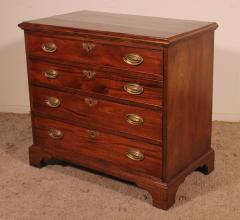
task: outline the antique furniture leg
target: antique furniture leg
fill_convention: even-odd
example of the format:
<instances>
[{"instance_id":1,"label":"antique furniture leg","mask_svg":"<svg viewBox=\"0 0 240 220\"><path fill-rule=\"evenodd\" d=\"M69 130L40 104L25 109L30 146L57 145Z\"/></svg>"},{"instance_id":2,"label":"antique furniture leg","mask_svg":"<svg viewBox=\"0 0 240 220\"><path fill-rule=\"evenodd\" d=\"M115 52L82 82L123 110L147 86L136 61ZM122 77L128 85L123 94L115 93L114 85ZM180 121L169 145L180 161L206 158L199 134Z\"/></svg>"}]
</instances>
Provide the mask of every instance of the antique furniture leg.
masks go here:
<instances>
[{"instance_id":1,"label":"antique furniture leg","mask_svg":"<svg viewBox=\"0 0 240 220\"><path fill-rule=\"evenodd\" d=\"M201 158L191 165L191 168L188 167L172 180L167 183L161 182L160 180L158 181L141 181L136 183L139 187L144 189L150 193L152 197L152 201L154 206L162 209L167 210L175 203L175 199L177 191L180 185L184 182L186 177L192 172L196 170L201 172L206 175L213 171L214 167L214 152L212 149Z\"/></svg>"},{"instance_id":2,"label":"antique furniture leg","mask_svg":"<svg viewBox=\"0 0 240 220\"><path fill-rule=\"evenodd\" d=\"M41 168L46 165L46 161L49 160L50 160L51 157L41 149L41 147L34 145L33 145L29 147L29 161L30 165L34 166L38 168Z\"/></svg>"},{"instance_id":3,"label":"antique furniture leg","mask_svg":"<svg viewBox=\"0 0 240 220\"><path fill-rule=\"evenodd\" d=\"M211 154L211 157L202 165L197 168L196 171L198 171L206 175L210 174L214 169L214 154Z\"/></svg>"}]
</instances>

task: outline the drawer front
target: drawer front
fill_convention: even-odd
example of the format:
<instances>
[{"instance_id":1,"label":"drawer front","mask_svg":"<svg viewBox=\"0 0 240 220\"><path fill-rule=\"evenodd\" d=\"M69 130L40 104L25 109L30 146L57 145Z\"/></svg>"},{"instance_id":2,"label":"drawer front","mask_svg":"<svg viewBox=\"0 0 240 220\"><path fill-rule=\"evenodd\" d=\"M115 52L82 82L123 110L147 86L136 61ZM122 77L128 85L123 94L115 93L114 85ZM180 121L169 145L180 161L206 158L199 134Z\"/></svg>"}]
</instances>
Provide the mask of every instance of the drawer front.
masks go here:
<instances>
[{"instance_id":1,"label":"drawer front","mask_svg":"<svg viewBox=\"0 0 240 220\"><path fill-rule=\"evenodd\" d=\"M128 134L158 141L162 139L162 112L128 105L120 104L92 97L88 97L69 93L60 92L55 90L32 86L33 104L33 111L43 113L54 116L88 125L112 130Z\"/></svg>"},{"instance_id":2,"label":"drawer front","mask_svg":"<svg viewBox=\"0 0 240 220\"><path fill-rule=\"evenodd\" d=\"M160 177L162 176L162 151L160 146L139 142L133 140L112 135L95 130L90 130L61 122L39 117L34 117L33 121L35 140L36 144L50 151L54 154L53 152L59 153L64 160L66 156L74 160L81 160L81 158L88 159L91 161L96 161L102 164L104 163L108 166L116 166L129 172L139 172L150 175Z\"/></svg>"},{"instance_id":3,"label":"drawer front","mask_svg":"<svg viewBox=\"0 0 240 220\"><path fill-rule=\"evenodd\" d=\"M86 40L87 41L68 39L59 38L51 37L46 37L28 34L27 37L27 43L28 53L31 55L54 59L58 60L62 62L68 62L81 63L101 65L122 69L139 72L153 74L161 74L163 69L162 62L162 51L153 50L121 46L105 44L101 44Z\"/></svg>"},{"instance_id":4,"label":"drawer front","mask_svg":"<svg viewBox=\"0 0 240 220\"><path fill-rule=\"evenodd\" d=\"M41 83L49 86L53 86L57 88L67 88L79 90L84 92L88 92L121 99L162 107L162 88L159 84L159 82L155 82L124 77L122 77L117 73L105 72L93 69L91 66L81 67L69 67L47 63L42 62L30 61L29 64L29 73L30 81L34 83Z\"/></svg>"}]
</instances>

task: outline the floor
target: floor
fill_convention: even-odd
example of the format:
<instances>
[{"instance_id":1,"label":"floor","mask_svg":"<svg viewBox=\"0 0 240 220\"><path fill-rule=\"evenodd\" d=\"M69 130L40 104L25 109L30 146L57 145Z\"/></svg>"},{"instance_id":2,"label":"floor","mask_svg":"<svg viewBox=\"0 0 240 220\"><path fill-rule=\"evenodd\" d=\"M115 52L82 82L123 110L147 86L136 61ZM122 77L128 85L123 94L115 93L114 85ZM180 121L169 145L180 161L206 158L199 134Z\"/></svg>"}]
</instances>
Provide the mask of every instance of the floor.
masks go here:
<instances>
[{"instance_id":1,"label":"floor","mask_svg":"<svg viewBox=\"0 0 240 220\"><path fill-rule=\"evenodd\" d=\"M236 220L240 219L240 123L213 122L213 132L212 145L216 153L215 171L208 176L195 172L186 178L186 181L180 187L177 194L175 205L167 212L156 208L151 205L151 196L145 191L129 184L84 170L68 166L52 165L39 169L28 166L28 146L30 146L32 141L30 119L29 115L17 114L6 114L0 113L0 220L23 220L27 219L32 220L56 220L62 220L101 219L105 220L112 219L129 220L133 219L153 220L158 219L171 220L214 220L229 219Z\"/></svg>"}]
</instances>

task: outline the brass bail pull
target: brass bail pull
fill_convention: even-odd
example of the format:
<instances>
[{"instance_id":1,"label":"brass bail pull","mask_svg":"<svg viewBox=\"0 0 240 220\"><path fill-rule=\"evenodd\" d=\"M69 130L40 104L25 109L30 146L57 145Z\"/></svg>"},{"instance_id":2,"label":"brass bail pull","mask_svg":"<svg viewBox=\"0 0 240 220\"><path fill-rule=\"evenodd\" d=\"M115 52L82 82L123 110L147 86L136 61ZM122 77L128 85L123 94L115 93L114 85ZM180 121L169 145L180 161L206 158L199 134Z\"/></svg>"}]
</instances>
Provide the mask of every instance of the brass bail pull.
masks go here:
<instances>
[{"instance_id":1,"label":"brass bail pull","mask_svg":"<svg viewBox=\"0 0 240 220\"><path fill-rule=\"evenodd\" d=\"M46 42L48 43L43 43L42 46L42 50L48 53L52 53L56 51L57 49L56 43L55 45L53 42Z\"/></svg>"},{"instance_id":2,"label":"brass bail pull","mask_svg":"<svg viewBox=\"0 0 240 220\"><path fill-rule=\"evenodd\" d=\"M55 97L48 97L46 101L45 99L45 103L50 107L54 108L59 107L61 103L59 99Z\"/></svg>"},{"instance_id":3,"label":"brass bail pull","mask_svg":"<svg viewBox=\"0 0 240 220\"><path fill-rule=\"evenodd\" d=\"M62 131L57 129L51 128L50 130L49 128L48 134L51 138L56 139L62 139L63 138L63 134Z\"/></svg>"},{"instance_id":4,"label":"brass bail pull","mask_svg":"<svg viewBox=\"0 0 240 220\"><path fill-rule=\"evenodd\" d=\"M124 85L124 90L130 94L137 95L138 95L142 94L144 90L143 87L136 83L129 83Z\"/></svg>"},{"instance_id":5,"label":"brass bail pull","mask_svg":"<svg viewBox=\"0 0 240 220\"><path fill-rule=\"evenodd\" d=\"M143 118L135 114L128 114L126 117L126 119L129 124L136 125L142 125L144 122Z\"/></svg>"},{"instance_id":6,"label":"brass bail pull","mask_svg":"<svg viewBox=\"0 0 240 220\"><path fill-rule=\"evenodd\" d=\"M58 76L58 72L55 70L45 70L44 72L43 70L43 75L47 78L52 79L56 79Z\"/></svg>"},{"instance_id":7,"label":"brass bail pull","mask_svg":"<svg viewBox=\"0 0 240 220\"><path fill-rule=\"evenodd\" d=\"M126 153L126 155L129 159L137 161L141 161L144 160L144 156L142 152L141 154L141 151L134 149L129 149Z\"/></svg>"},{"instance_id":8,"label":"brass bail pull","mask_svg":"<svg viewBox=\"0 0 240 220\"><path fill-rule=\"evenodd\" d=\"M131 54L127 54L123 57L123 61L128 64L131 65L132 65L136 66L141 64L144 60L139 54L133 53L129 53Z\"/></svg>"}]
</instances>

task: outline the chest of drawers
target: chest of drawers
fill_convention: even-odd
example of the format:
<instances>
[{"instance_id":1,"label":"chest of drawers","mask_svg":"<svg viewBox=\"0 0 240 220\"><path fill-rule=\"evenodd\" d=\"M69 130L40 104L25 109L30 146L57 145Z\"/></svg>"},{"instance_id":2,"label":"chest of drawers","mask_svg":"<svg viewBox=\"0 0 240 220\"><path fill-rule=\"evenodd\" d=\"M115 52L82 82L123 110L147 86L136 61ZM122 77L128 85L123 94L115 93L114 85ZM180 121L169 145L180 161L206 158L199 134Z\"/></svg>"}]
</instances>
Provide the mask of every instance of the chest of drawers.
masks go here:
<instances>
[{"instance_id":1,"label":"chest of drawers","mask_svg":"<svg viewBox=\"0 0 240 220\"><path fill-rule=\"evenodd\" d=\"M191 172L197 170L207 174L214 169L214 152L211 147L212 82L213 74L214 31L217 27L217 23L179 20L139 16L123 15L95 12L82 11L26 22L19 25L25 32L25 36L33 136L33 144L29 149L29 159L31 165L41 167L50 162L59 160L79 165L129 181L148 191L152 196L154 206L167 210L173 204L178 187Z\"/></svg>"}]
</instances>

